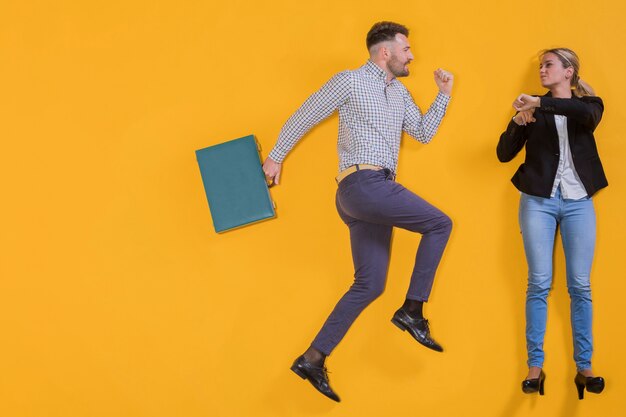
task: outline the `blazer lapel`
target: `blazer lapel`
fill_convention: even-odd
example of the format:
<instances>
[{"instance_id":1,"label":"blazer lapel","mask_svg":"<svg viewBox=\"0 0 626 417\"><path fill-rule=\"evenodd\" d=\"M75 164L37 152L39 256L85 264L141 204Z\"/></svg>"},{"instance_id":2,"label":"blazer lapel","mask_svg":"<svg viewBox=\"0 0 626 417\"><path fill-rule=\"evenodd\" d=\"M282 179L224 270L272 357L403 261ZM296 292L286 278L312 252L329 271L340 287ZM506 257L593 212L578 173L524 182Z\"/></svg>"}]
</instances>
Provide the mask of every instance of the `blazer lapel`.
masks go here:
<instances>
[{"instance_id":1,"label":"blazer lapel","mask_svg":"<svg viewBox=\"0 0 626 417\"><path fill-rule=\"evenodd\" d=\"M553 149L559 151L560 147L559 144L558 133L556 127L554 114L548 113L542 113L545 118L547 129L552 138ZM551 93L549 92L544 96L551 97Z\"/></svg>"},{"instance_id":2,"label":"blazer lapel","mask_svg":"<svg viewBox=\"0 0 626 417\"><path fill-rule=\"evenodd\" d=\"M551 140L553 145L553 149L559 150L560 149L559 145L558 132L556 128L555 119L554 114L544 113L543 115L545 118L547 129L551 137Z\"/></svg>"}]
</instances>

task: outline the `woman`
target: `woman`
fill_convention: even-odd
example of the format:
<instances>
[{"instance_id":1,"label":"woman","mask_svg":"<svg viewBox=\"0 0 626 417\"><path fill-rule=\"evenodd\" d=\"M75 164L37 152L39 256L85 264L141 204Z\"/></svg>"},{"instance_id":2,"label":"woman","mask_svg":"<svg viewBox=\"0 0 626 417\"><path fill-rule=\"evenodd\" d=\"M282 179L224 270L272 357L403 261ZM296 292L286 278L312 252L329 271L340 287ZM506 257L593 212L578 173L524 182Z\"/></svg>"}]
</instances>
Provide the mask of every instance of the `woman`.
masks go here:
<instances>
[{"instance_id":1,"label":"woman","mask_svg":"<svg viewBox=\"0 0 626 417\"><path fill-rule=\"evenodd\" d=\"M524 393L544 392L545 374L542 370L544 357L543 342L546 326L547 296L551 286L553 250L556 231L559 225L566 259L567 283L570 299L575 361L577 369L575 380L579 399L583 398L585 387L588 392L600 393L604 388L604 378L594 376L591 366L592 346L592 305L590 287L590 273L595 243L595 214L591 196L608 185L598 154L593 132L601 119L604 107L601 99L595 95L591 87L579 78L579 59L573 51L565 48L556 48L543 51L540 57L540 77L542 85L550 91L540 98L522 93L512 104L517 112L500 138L496 153L501 162L509 162L525 146L526 158L513 177L512 182L521 192L519 219L528 266L528 283L526 303L526 332L529 373L521 385Z\"/></svg>"}]
</instances>

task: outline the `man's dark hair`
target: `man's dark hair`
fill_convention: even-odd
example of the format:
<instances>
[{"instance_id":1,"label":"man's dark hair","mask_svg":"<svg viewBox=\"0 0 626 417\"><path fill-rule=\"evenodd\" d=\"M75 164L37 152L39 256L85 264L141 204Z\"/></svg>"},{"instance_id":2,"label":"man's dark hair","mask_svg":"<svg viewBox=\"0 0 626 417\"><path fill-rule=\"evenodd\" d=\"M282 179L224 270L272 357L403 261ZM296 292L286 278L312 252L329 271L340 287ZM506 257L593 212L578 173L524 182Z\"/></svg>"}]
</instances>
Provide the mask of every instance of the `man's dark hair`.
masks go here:
<instances>
[{"instance_id":1,"label":"man's dark hair","mask_svg":"<svg viewBox=\"0 0 626 417\"><path fill-rule=\"evenodd\" d=\"M374 24L367 34L366 41L368 51L373 46L379 43L395 39L396 34L400 33L408 37L410 31L404 26L397 23L387 21L383 21Z\"/></svg>"}]
</instances>

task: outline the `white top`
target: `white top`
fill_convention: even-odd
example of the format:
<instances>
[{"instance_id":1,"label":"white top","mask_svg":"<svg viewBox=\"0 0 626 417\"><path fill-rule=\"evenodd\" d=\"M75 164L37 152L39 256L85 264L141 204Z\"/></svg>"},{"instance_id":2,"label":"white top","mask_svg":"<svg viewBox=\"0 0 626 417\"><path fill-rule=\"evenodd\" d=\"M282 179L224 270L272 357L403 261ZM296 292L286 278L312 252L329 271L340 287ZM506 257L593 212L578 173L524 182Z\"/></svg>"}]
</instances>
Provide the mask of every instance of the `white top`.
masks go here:
<instances>
[{"instance_id":1,"label":"white top","mask_svg":"<svg viewBox=\"0 0 626 417\"><path fill-rule=\"evenodd\" d=\"M554 115L559 141L559 163L551 194L553 198L560 184L562 198L576 200L584 198L588 195L576 171L573 160L570 147L567 128L567 117L562 115Z\"/></svg>"}]
</instances>

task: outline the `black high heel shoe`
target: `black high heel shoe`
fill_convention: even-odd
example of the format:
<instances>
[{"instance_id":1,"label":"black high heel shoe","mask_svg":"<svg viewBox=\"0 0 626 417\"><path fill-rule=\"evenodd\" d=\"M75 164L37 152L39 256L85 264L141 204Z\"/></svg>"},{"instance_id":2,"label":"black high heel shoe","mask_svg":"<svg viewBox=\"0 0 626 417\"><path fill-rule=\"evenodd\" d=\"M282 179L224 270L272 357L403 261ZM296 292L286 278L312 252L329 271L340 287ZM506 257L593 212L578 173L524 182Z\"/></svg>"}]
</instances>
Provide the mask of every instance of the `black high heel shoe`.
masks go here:
<instances>
[{"instance_id":1,"label":"black high heel shoe","mask_svg":"<svg viewBox=\"0 0 626 417\"><path fill-rule=\"evenodd\" d=\"M522 383L522 391L527 394L534 393L538 391L540 395L544 395L544 384L546 376L542 369L538 378L529 379L525 379Z\"/></svg>"},{"instance_id":2,"label":"black high heel shoe","mask_svg":"<svg viewBox=\"0 0 626 417\"><path fill-rule=\"evenodd\" d=\"M584 393L585 387L588 392L600 394L602 392L605 386L604 378L600 377L587 377L580 373L577 373L574 381L577 388L579 401L584 398Z\"/></svg>"}]
</instances>

